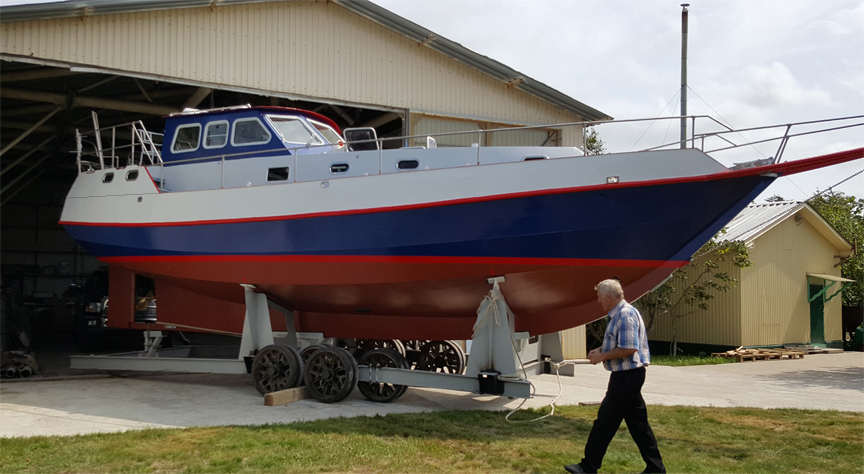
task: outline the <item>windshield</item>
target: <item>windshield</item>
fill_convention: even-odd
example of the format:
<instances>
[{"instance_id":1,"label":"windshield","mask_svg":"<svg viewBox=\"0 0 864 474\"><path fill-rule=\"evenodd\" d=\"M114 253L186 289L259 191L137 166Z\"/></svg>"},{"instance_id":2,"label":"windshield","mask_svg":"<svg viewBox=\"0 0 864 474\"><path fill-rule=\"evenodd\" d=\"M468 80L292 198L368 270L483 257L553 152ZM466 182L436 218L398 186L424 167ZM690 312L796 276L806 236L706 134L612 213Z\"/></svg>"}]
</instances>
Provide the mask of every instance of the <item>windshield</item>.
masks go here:
<instances>
[{"instance_id":1,"label":"windshield","mask_svg":"<svg viewBox=\"0 0 864 474\"><path fill-rule=\"evenodd\" d=\"M317 136L299 119L295 117L279 116L275 116L269 115L268 117L274 127L286 142L308 144L314 145L323 144L325 143Z\"/></svg>"},{"instance_id":2,"label":"windshield","mask_svg":"<svg viewBox=\"0 0 864 474\"><path fill-rule=\"evenodd\" d=\"M309 120L312 125L332 144L339 144L343 142L342 137L330 126L320 122L313 120Z\"/></svg>"}]
</instances>

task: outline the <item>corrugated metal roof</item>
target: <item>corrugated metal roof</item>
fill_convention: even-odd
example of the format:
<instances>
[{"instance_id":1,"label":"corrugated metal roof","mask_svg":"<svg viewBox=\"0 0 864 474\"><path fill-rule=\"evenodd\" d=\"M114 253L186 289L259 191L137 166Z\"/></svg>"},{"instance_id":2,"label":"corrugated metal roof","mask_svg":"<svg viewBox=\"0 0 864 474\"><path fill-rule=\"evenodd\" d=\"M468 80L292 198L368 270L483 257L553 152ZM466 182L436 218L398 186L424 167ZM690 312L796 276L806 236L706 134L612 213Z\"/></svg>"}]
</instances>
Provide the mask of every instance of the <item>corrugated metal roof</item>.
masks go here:
<instances>
[{"instance_id":1,"label":"corrugated metal roof","mask_svg":"<svg viewBox=\"0 0 864 474\"><path fill-rule=\"evenodd\" d=\"M481 71L490 76L552 104L559 106L588 120L612 120L610 116L572 98L495 60L477 53L455 42L440 36L435 33L367 0L332 0L330 1L436 51ZM86 16L129 12L198 7L211 7L221 5L253 3L265 3L271 0L79 0L0 7L0 22L9 22Z\"/></svg>"},{"instance_id":2,"label":"corrugated metal roof","mask_svg":"<svg viewBox=\"0 0 864 474\"><path fill-rule=\"evenodd\" d=\"M763 204L750 205L740 212L725 228L726 232L722 236L723 240L738 240L749 242L773 227L787 217L808 205L804 203L792 201L780 201Z\"/></svg>"}]
</instances>

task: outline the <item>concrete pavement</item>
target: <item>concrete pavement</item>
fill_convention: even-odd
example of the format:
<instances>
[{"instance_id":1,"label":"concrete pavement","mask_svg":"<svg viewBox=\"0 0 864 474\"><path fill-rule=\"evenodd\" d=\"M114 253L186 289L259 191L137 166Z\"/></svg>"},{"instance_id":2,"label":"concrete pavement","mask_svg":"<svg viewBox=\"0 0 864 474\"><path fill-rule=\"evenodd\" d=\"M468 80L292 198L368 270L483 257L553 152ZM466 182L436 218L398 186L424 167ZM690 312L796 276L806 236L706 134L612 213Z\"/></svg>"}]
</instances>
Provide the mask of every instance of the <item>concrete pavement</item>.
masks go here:
<instances>
[{"instance_id":1,"label":"concrete pavement","mask_svg":"<svg viewBox=\"0 0 864 474\"><path fill-rule=\"evenodd\" d=\"M253 386L251 377L197 374L163 374L47 381L26 381L0 384L0 436L67 435L159 427L177 427L282 423L337 417L366 416L439 410L481 409L500 410L515 408L521 400L440 390L410 389L396 403L380 404L366 401L357 390L346 400L335 404L324 404L308 399L282 406L268 407ZM774 360L710 366L673 367L653 366L649 368L643 394L648 404L697 406L822 409L864 412L864 352L810 355L800 360ZM601 366L576 365L574 377L560 377L559 405L600 402L605 391L608 374ZM531 377L537 395L526 403L526 408L547 406L559 394L559 379L552 374Z\"/></svg>"}]
</instances>

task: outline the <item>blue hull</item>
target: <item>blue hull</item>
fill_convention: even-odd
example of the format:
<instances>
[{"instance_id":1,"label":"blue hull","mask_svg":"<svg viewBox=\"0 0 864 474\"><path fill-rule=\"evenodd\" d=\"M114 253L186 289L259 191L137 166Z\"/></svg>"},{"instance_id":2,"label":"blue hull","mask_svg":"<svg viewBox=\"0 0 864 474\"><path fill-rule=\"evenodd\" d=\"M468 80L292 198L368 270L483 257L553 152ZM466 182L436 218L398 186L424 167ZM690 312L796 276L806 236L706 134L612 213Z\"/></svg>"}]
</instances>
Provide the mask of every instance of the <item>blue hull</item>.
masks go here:
<instances>
[{"instance_id":1,"label":"blue hull","mask_svg":"<svg viewBox=\"0 0 864 474\"><path fill-rule=\"evenodd\" d=\"M91 253L100 257L131 257L248 255L253 256L318 255L531 258L572 259L685 260L773 181L772 177L752 176L745 178L539 195L462 203L403 210L251 222L233 222L198 225L154 226L66 225L67 231Z\"/></svg>"}]
</instances>

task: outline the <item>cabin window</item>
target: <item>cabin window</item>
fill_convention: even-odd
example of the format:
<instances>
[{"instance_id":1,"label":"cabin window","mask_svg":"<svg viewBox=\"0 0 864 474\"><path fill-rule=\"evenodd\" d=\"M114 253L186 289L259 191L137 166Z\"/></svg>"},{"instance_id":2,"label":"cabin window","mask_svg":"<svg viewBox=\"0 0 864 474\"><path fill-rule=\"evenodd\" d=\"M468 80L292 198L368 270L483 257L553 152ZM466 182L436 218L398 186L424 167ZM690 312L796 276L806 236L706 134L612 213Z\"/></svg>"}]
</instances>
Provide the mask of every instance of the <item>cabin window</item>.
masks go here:
<instances>
[{"instance_id":1,"label":"cabin window","mask_svg":"<svg viewBox=\"0 0 864 474\"><path fill-rule=\"evenodd\" d=\"M398 169L414 169L418 168L419 164L419 160L400 160L397 165Z\"/></svg>"},{"instance_id":2,"label":"cabin window","mask_svg":"<svg viewBox=\"0 0 864 474\"><path fill-rule=\"evenodd\" d=\"M177 153L190 152L198 149L199 145L201 127L200 124L188 124L177 127L174 137L171 149L173 153Z\"/></svg>"},{"instance_id":3,"label":"cabin window","mask_svg":"<svg viewBox=\"0 0 864 474\"><path fill-rule=\"evenodd\" d=\"M268 169L268 176L267 178L268 182L277 181L287 181L289 174L289 167L275 167Z\"/></svg>"},{"instance_id":4,"label":"cabin window","mask_svg":"<svg viewBox=\"0 0 864 474\"><path fill-rule=\"evenodd\" d=\"M325 138L329 143L333 144L337 144L342 141L342 137L330 126L320 122L313 120L308 120Z\"/></svg>"},{"instance_id":5,"label":"cabin window","mask_svg":"<svg viewBox=\"0 0 864 474\"><path fill-rule=\"evenodd\" d=\"M107 172L103 177L103 183L109 183L113 181L114 173L112 172Z\"/></svg>"},{"instance_id":6,"label":"cabin window","mask_svg":"<svg viewBox=\"0 0 864 474\"><path fill-rule=\"evenodd\" d=\"M126 175L126 180L129 181L133 181L137 179L139 174L139 172L136 168L136 170L129 170Z\"/></svg>"},{"instance_id":7,"label":"cabin window","mask_svg":"<svg viewBox=\"0 0 864 474\"><path fill-rule=\"evenodd\" d=\"M320 144L324 144L319 137L315 136L311 130L299 119L292 117L268 116L274 127L283 138L285 142L316 145Z\"/></svg>"},{"instance_id":8,"label":"cabin window","mask_svg":"<svg viewBox=\"0 0 864 474\"><path fill-rule=\"evenodd\" d=\"M205 129L204 148L208 149L224 147L226 145L228 138L228 130L229 124L227 120L208 122Z\"/></svg>"},{"instance_id":9,"label":"cabin window","mask_svg":"<svg viewBox=\"0 0 864 474\"><path fill-rule=\"evenodd\" d=\"M271 138L271 134L258 118L252 117L234 120L232 140L232 145L237 146L243 146L265 144L269 142Z\"/></svg>"}]
</instances>

